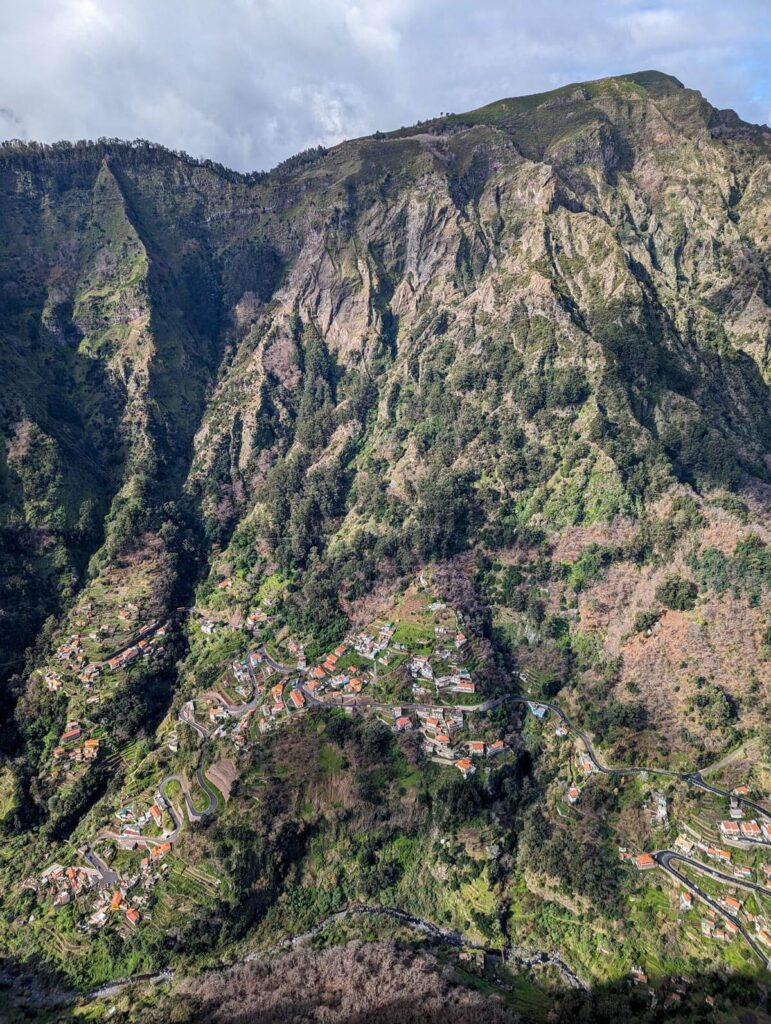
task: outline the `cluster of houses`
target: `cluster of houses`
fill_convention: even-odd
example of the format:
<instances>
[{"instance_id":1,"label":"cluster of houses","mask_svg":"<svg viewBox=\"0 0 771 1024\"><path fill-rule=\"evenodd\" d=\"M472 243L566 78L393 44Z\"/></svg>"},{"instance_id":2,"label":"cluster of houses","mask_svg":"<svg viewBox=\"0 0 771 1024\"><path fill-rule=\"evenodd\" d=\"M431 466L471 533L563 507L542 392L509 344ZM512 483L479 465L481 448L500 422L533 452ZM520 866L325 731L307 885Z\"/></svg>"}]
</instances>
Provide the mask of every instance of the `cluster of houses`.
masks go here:
<instances>
[{"instance_id":1,"label":"cluster of houses","mask_svg":"<svg viewBox=\"0 0 771 1024\"><path fill-rule=\"evenodd\" d=\"M762 915L755 915L748 910L742 900L735 895L725 894L718 897L717 901L726 912L734 918L742 918L749 924L754 926L756 938L767 947L771 947L771 933L767 919ZM739 932L739 928L734 921L726 918L718 922L712 917L706 917L701 919L701 930L705 936L718 941L729 941Z\"/></svg>"},{"instance_id":2,"label":"cluster of houses","mask_svg":"<svg viewBox=\"0 0 771 1024\"><path fill-rule=\"evenodd\" d=\"M64 732L60 736L59 744L54 749L54 759L60 762L68 759L70 763L79 763L95 759L99 751L100 743L98 738L84 737L83 729L78 721L67 722Z\"/></svg>"},{"instance_id":3,"label":"cluster of houses","mask_svg":"<svg viewBox=\"0 0 771 1024\"><path fill-rule=\"evenodd\" d=\"M90 690L92 686L105 670L116 671L124 669L141 657L149 658L154 652L162 650L166 629L166 624L151 623L140 631L138 641L105 661L87 662L81 634L73 634L57 648L54 656L57 663L57 668L47 668L44 672L44 682L49 691L58 693L64 682L62 672L74 675L86 690ZM100 638L96 632L90 635L95 640ZM120 609L119 617L124 610L128 616L132 613L124 609Z\"/></svg>"},{"instance_id":4,"label":"cluster of houses","mask_svg":"<svg viewBox=\"0 0 771 1024\"><path fill-rule=\"evenodd\" d=\"M714 917L704 917L701 921L701 931L707 937L716 941L730 942L740 930L734 922L726 918L718 922Z\"/></svg>"},{"instance_id":5,"label":"cluster of houses","mask_svg":"<svg viewBox=\"0 0 771 1024\"><path fill-rule=\"evenodd\" d=\"M771 843L771 821L763 819L760 824L755 820L742 821L728 820L721 821L719 825L721 835L725 840L735 843Z\"/></svg>"},{"instance_id":6,"label":"cluster of houses","mask_svg":"<svg viewBox=\"0 0 771 1024\"><path fill-rule=\"evenodd\" d=\"M499 739L491 743L481 740L460 741L458 734L463 727L463 711L451 708L418 709L413 715L406 714L401 707L396 706L392 710L394 720L392 727L395 732L408 732L416 728L422 736L424 752L443 760L452 761L464 777L468 778L475 773L476 767L472 758L490 758L502 753L507 749L506 744ZM468 756L462 756L456 760L459 750L465 750Z\"/></svg>"},{"instance_id":7,"label":"cluster of houses","mask_svg":"<svg viewBox=\"0 0 771 1024\"><path fill-rule=\"evenodd\" d=\"M359 656L372 661L378 660L384 665L388 666L388 658L384 653L393 639L395 628L394 623L386 622L371 634L362 632L346 638L346 644L354 649Z\"/></svg>"},{"instance_id":8,"label":"cluster of houses","mask_svg":"<svg viewBox=\"0 0 771 1024\"><path fill-rule=\"evenodd\" d=\"M445 693L472 694L476 693L476 687L468 670L456 664L450 664L450 671L442 675L436 675L429 656L421 655L414 655L409 662L409 667L412 677L418 682L412 687L417 696L426 693L425 687L420 684L422 680L433 682L438 696ZM436 650L434 657L446 662L452 662L452 652L445 649Z\"/></svg>"},{"instance_id":9,"label":"cluster of houses","mask_svg":"<svg viewBox=\"0 0 771 1024\"><path fill-rule=\"evenodd\" d=\"M122 806L116 813L120 830L117 842L121 848L131 850L139 846L147 847L155 860L159 854L155 851L162 850L161 855L171 850L171 838L179 824L173 809L159 790L155 795L153 804L137 813L133 805ZM155 838L142 834L151 822L160 832L161 844Z\"/></svg>"},{"instance_id":10,"label":"cluster of houses","mask_svg":"<svg viewBox=\"0 0 771 1024\"><path fill-rule=\"evenodd\" d=\"M55 863L42 872L38 884L32 879L25 881L25 887L37 892L42 897L51 899L53 905L58 907L69 903L76 898L99 887L101 880L100 872L96 868L73 866L66 867L58 863Z\"/></svg>"},{"instance_id":11,"label":"cluster of houses","mask_svg":"<svg viewBox=\"0 0 771 1024\"><path fill-rule=\"evenodd\" d=\"M142 919L147 916L151 891L170 866L162 860L172 849L171 843L163 842L150 847L146 856L142 858L138 871L124 875L111 871L109 885L99 868L75 866L68 867L55 863L42 872L39 881L28 879L24 886L36 892L40 897L50 899L55 907L61 907L75 900L85 899L88 915L78 926L80 931L87 932L100 929L109 923L119 924L124 921L132 928L136 928Z\"/></svg>"},{"instance_id":12,"label":"cluster of houses","mask_svg":"<svg viewBox=\"0 0 771 1024\"><path fill-rule=\"evenodd\" d=\"M345 642L339 645L331 652L324 657L323 661L315 666L309 671L304 684L305 690L313 697L319 698L326 693L333 692L355 696L361 693L366 685L372 680L369 672L354 672L342 671L339 667L339 663L345 656L356 638L347 638Z\"/></svg>"},{"instance_id":13,"label":"cluster of houses","mask_svg":"<svg viewBox=\"0 0 771 1024\"><path fill-rule=\"evenodd\" d=\"M71 634L57 649L54 656L56 661L61 665L64 670L72 672L77 672L81 670L86 661L86 655L83 646L81 634Z\"/></svg>"}]
</instances>

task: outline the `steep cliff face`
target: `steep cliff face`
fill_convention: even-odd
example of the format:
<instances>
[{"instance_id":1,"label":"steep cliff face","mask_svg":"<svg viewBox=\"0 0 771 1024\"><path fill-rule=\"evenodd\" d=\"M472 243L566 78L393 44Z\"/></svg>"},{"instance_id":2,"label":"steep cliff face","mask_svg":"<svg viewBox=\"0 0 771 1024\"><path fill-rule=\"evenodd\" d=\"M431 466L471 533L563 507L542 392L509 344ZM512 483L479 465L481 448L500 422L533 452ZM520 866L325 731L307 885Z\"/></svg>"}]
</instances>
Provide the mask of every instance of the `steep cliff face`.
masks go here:
<instances>
[{"instance_id":1,"label":"steep cliff face","mask_svg":"<svg viewBox=\"0 0 771 1024\"><path fill-rule=\"evenodd\" d=\"M180 517L201 528L204 557L223 551L250 567L276 565L301 575L329 560L366 562L360 575L372 579L377 561L398 565L452 554L470 543L509 544L525 529L585 524L639 513L678 482L702 491L764 487L768 472L769 404L771 137L658 72L648 72L511 100L297 158L268 175L244 177L143 144L3 148L2 186L0 470L3 564L0 576L0 642L11 672L49 613L57 613L93 575L148 533L165 549Z\"/></svg>"},{"instance_id":2,"label":"steep cliff face","mask_svg":"<svg viewBox=\"0 0 771 1024\"><path fill-rule=\"evenodd\" d=\"M259 642L280 661L326 656L349 630L400 613L405 638L455 635L479 698L513 694L557 702L610 763L699 769L733 749L711 777L768 793L771 672L771 362L771 131L745 124L663 74L647 72L527 97L298 155L268 174L245 176L144 143L0 146L0 682L0 836L0 883L9 896L0 918L0 945L22 960L46 960L83 988L125 972L212 960L256 936L266 948L348 904L375 901L469 929L490 949L506 941L559 949L588 979L617 981L649 950L655 974L726 961L656 898L631 900L616 848L654 849L648 783L594 778L573 808L576 746L521 717L521 702L497 700L487 726L469 725L469 743L505 736L505 758L482 762L473 780L423 758L416 732L397 737L362 714L279 714L264 698L293 681L277 662L233 732L218 727L222 701L250 699L235 659ZM155 800L158 788L181 805L172 867L151 868L141 927L68 904L55 913L37 878L50 862L91 846L131 879L148 868L114 831ZM407 643L395 642L397 664L366 691L393 707L414 698ZM671 823L701 813L689 782L670 791ZM412 622L411 604L445 610L453 626ZM68 721L83 729L84 748L61 747ZM717 804L708 807L705 835L717 837ZM190 727L189 707L214 727Z\"/></svg>"}]
</instances>

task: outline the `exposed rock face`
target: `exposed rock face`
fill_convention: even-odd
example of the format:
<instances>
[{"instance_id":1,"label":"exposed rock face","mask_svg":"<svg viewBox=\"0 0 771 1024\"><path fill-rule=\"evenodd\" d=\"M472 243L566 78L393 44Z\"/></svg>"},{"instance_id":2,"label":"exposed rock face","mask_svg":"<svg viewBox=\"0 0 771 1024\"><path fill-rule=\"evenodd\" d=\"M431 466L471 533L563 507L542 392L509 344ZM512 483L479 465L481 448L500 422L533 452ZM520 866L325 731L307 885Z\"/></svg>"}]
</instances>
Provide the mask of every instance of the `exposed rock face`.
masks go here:
<instances>
[{"instance_id":1,"label":"exposed rock face","mask_svg":"<svg viewBox=\"0 0 771 1024\"><path fill-rule=\"evenodd\" d=\"M2 382L0 386L0 507L5 540L0 582L0 645L16 658L48 613L82 584L89 558L106 565L140 528L162 533L171 500L201 519L208 540L226 546L238 524L247 525L257 552L303 571L315 557L341 550L363 529L393 559L395 535L410 534L415 556L444 556L481 532L504 539L526 522L565 525L634 511L676 480L704 488L766 480L769 443L771 133L714 108L670 77L650 72L513 100L291 161L271 174L244 177L146 145L4 146L0 169ZM441 513L455 518L452 538L436 538L431 520ZM424 483L440 474L454 482L446 495L426 496ZM15 457L23 423L25 458Z\"/></svg>"}]
</instances>

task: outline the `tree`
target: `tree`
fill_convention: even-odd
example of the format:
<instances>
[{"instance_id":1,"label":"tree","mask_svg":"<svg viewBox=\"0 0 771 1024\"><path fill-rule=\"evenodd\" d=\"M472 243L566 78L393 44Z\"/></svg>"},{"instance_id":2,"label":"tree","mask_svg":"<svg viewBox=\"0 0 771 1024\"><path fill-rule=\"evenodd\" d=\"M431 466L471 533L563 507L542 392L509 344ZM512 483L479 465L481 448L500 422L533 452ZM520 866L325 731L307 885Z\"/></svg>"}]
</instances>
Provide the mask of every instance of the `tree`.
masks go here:
<instances>
[{"instance_id":1,"label":"tree","mask_svg":"<svg viewBox=\"0 0 771 1024\"><path fill-rule=\"evenodd\" d=\"M672 610L684 611L694 608L698 591L696 584L690 580L672 573L658 586L655 593L656 599Z\"/></svg>"}]
</instances>

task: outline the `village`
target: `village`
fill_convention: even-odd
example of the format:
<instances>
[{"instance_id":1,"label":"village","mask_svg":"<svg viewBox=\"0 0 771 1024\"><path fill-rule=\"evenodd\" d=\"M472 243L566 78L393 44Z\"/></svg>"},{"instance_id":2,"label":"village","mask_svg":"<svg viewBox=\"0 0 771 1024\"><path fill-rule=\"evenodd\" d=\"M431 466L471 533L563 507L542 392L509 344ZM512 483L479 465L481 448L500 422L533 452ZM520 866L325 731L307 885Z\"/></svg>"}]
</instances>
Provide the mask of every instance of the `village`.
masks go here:
<instances>
[{"instance_id":1,"label":"village","mask_svg":"<svg viewBox=\"0 0 771 1024\"><path fill-rule=\"evenodd\" d=\"M177 715L178 726L190 727L201 740L200 755L211 745L237 756L266 733L286 726L298 715L328 707L375 717L396 734L415 734L424 757L469 779L478 772L488 774L499 760L505 762L510 742L484 727L485 715L506 698L522 704L535 726L572 751L565 761L569 776L560 803L579 814L583 789L597 774L624 772L603 767L586 737L557 708L526 695L492 699L477 694L473 651L455 611L437 599L423 576L406 590L389 614L353 631L328 651L309 660L299 639L273 630L272 602L268 599L242 619L242 634L252 637L241 654L230 658L214 684L184 702ZM52 865L25 885L56 908L75 901L83 913L80 926L85 932L114 923L126 934L152 916L153 890L168 874L180 830L214 811L229 790L200 766L192 783L183 775L166 775L146 803L130 802L116 811L114 825L101 829L92 845L79 848L80 865ZM728 795L728 817L717 821L709 835L686 826L671 849L636 853L621 847L619 857L641 872L660 868L678 885L678 913L696 922L703 939L725 944L741 934L765 960L771 957L771 888L771 867L760 855L771 850L771 811L749 816L750 787L738 783ZM70 637L56 652L62 672L74 676L87 693L105 673L121 671L162 647L167 624L154 622L144 625L106 662L86 662L79 636ZM72 771L97 757L101 738L80 721L71 720L54 750L54 761ZM240 634L224 616L202 613L190 617L204 644ZM670 817L664 792L651 788L644 807L652 828L666 831ZM178 727L166 735L166 747L172 755L179 749ZM631 980L646 984L645 971L635 967ZM227 578L216 587L221 594L233 585ZM699 919L697 904L708 910Z\"/></svg>"}]
</instances>

